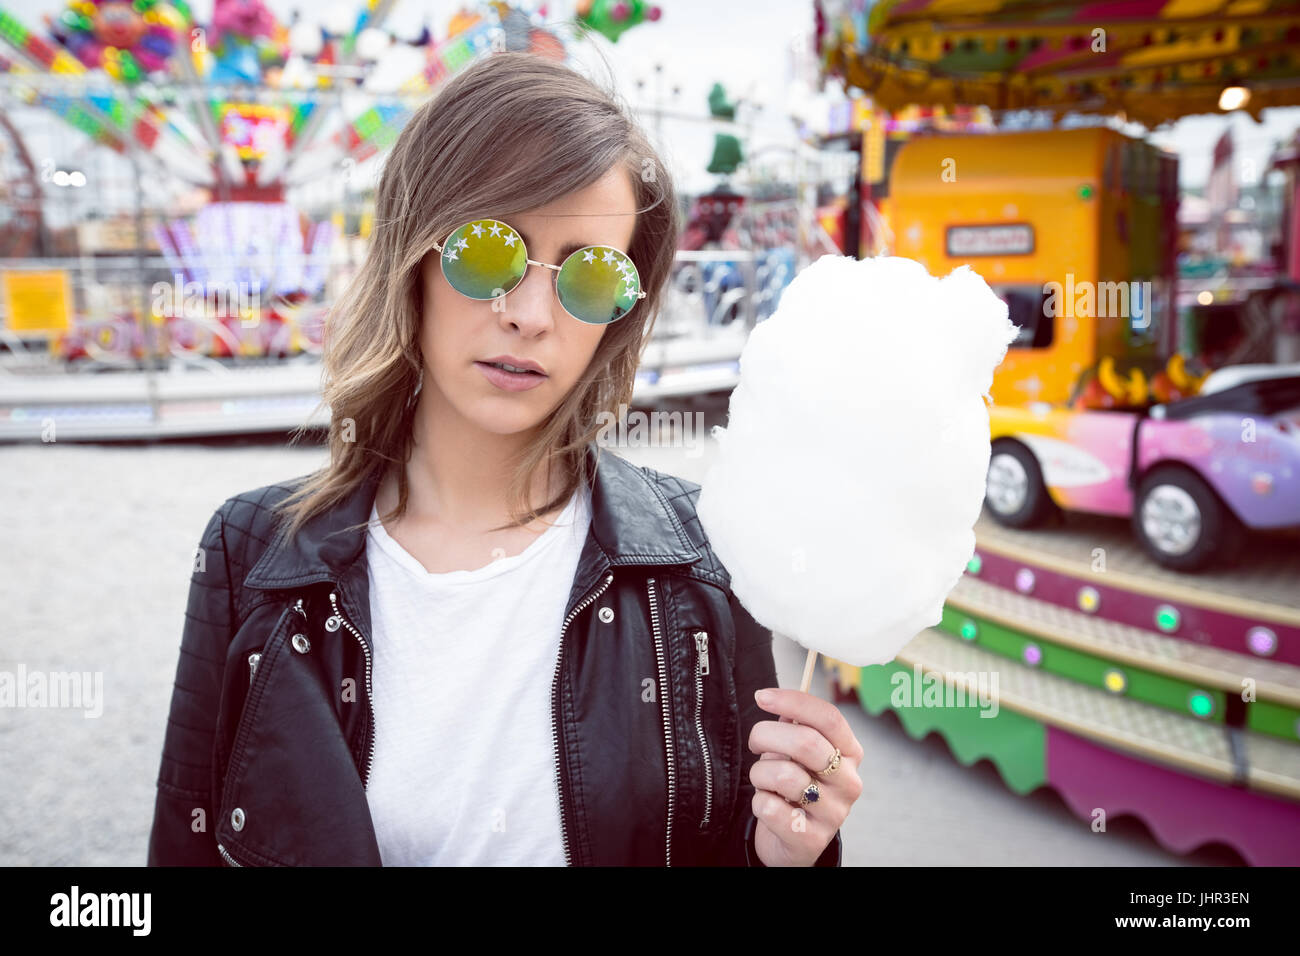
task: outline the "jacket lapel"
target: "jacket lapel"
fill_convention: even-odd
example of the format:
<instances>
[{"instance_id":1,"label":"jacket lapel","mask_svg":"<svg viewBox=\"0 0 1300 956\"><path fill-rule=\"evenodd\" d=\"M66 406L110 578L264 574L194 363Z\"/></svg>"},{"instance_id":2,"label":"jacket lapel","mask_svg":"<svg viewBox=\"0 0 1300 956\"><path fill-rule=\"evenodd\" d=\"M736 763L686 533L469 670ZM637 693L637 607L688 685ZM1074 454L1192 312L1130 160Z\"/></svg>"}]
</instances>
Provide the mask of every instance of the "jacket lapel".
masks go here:
<instances>
[{"instance_id":1,"label":"jacket lapel","mask_svg":"<svg viewBox=\"0 0 1300 956\"><path fill-rule=\"evenodd\" d=\"M274 589L298 586L316 581L338 579L363 551L367 521L377 493L380 475L376 469L334 507L314 515L291 541L286 540L283 527L277 530L271 543L246 576L243 583L246 588ZM300 479L293 483L291 490L296 490Z\"/></svg>"},{"instance_id":2,"label":"jacket lapel","mask_svg":"<svg viewBox=\"0 0 1300 956\"><path fill-rule=\"evenodd\" d=\"M688 536L675 510L658 486L644 471L611 451L599 449L594 442L588 445L587 463L592 489L592 514L591 527L582 551L567 606L570 611L603 577L609 567L619 565L689 564L700 560L701 553Z\"/></svg>"},{"instance_id":3,"label":"jacket lapel","mask_svg":"<svg viewBox=\"0 0 1300 956\"><path fill-rule=\"evenodd\" d=\"M594 585L611 565L650 565L695 563L702 555L687 534L676 512L660 488L645 472L613 452L589 442L586 454L587 471L592 489L592 526L578 564L570 605ZM378 489L379 473L375 470L334 507L312 517L292 541L286 540L281 528L242 582L246 588L274 589L294 587L318 581L340 580L364 553L366 526Z\"/></svg>"}]
</instances>

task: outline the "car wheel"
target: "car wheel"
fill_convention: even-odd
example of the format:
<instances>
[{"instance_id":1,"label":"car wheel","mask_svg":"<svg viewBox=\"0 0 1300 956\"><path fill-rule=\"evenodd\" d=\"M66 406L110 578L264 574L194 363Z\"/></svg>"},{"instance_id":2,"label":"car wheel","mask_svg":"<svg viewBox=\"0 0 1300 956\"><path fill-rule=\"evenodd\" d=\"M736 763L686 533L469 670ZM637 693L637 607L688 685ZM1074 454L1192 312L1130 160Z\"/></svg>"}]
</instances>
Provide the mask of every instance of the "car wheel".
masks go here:
<instances>
[{"instance_id":1,"label":"car wheel","mask_svg":"<svg viewBox=\"0 0 1300 956\"><path fill-rule=\"evenodd\" d=\"M993 444L986 483L985 503L996 521L1011 527L1030 527L1040 524L1057 509L1044 483L1041 470L1034 456L1026 447L1015 441L1001 440Z\"/></svg>"},{"instance_id":2,"label":"car wheel","mask_svg":"<svg viewBox=\"0 0 1300 956\"><path fill-rule=\"evenodd\" d=\"M1231 561L1243 543L1245 532L1238 519L1222 503L1206 483L1195 474L1180 468L1160 467L1148 474L1140 484L1132 518L1134 531L1148 553L1159 563L1174 570L1189 571L1199 570L1217 559Z\"/></svg>"}]
</instances>

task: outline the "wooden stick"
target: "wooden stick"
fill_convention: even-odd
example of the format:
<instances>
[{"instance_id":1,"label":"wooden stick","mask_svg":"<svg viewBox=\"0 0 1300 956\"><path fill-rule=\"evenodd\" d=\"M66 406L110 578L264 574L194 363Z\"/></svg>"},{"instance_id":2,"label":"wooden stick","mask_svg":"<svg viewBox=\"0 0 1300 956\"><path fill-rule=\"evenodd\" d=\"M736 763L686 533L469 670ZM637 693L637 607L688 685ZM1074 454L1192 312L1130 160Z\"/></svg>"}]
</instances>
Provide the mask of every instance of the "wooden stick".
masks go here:
<instances>
[{"instance_id":1,"label":"wooden stick","mask_svg":"<svg viewBox=\"0 0 1300 956\"><path fill-rule=\"evenodd\" d=\"M800 689L801 692L808 692L818 654L817 651L810 649L807 653Z\"/></svg>"}]
</instances>

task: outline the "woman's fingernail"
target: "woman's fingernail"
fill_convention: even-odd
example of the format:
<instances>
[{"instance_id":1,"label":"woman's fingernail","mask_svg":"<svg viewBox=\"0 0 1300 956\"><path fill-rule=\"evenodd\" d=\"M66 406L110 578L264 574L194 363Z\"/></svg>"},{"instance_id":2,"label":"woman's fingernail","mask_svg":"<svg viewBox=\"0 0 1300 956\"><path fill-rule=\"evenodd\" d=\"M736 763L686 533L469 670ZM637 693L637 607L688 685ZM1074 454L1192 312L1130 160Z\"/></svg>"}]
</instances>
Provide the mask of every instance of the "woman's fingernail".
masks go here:
<instances>
[{"instance_id":1,"label":"woman's fingernail","mask_svg":"<svg viewBox=\"0 0 1300 956\"><path fill-rule=\"evenodd\" d=\"M758 690L755 695L758 703L763 706L770 705L774 699L774 695L768 690Z\"/></svg>"}]
</instances>

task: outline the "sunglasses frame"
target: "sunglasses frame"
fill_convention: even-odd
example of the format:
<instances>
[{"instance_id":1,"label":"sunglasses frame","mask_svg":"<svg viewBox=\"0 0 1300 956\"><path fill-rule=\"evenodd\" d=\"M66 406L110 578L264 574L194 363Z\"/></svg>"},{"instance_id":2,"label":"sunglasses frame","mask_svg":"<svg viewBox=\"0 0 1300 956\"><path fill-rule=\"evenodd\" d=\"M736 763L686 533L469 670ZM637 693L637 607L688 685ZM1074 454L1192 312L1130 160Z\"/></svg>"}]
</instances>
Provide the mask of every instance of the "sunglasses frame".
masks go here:
<instances>
[{"instance_id":1,"label":"sunglasses frame","mask_svg":"<svg viewBox=\"0 0 1300 956\"><path fill-rule=\"evenodd\" d=\"M447 234L447 240L459 230L473 222L496 222L505 226L517 235L525 253L526 266L539 266L553 271L552 290L564 311L577 321L587 325L611 325L632 313L632 306L621 316L609 322L595 323L582 319L572 313L564 304L558 290L558 274L574 256L589 249L609 249L623 256L637 273L637 283L640 287L640 274L629 254L615 247L603 244L591 244L575 250L566 257L561 264L556 265L535 260L527 257L527 244L519 234L519 230L503 220L487 217L479 219L471 219L457 225ZM457 289L446 274L445 259L442 254L446 241L442 243L433 243L433 248L440 253L439 262L445 279L451 287L461 295L473 301L493 301L507 295L520 285L526 276L526 271L512 287L499 295L480 299L466 294ZM648 293L643 289L638 288L635 305L639 300L647 297Z\"/></svg>"}]
</instances>

